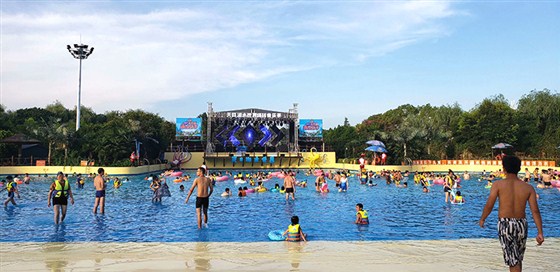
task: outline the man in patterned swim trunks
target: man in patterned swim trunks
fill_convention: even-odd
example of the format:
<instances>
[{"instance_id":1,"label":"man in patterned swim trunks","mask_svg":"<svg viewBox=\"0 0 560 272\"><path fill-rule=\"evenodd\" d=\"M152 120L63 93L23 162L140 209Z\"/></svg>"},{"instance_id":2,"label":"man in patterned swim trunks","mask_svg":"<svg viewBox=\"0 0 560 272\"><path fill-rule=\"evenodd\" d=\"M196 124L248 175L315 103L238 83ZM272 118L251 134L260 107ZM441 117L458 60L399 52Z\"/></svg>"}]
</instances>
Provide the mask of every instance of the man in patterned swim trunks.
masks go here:
<instances>
[{"instance_id":1,"label":"man in patterned swim trunks","mask_svg":"<svg viewBox=\"0 0 560 272\"><path fill-rule=\"evenodd\" d=\"M509 266L510 271L522 271L522 263L524 255L527 236L527 224L525 211L527 202L529 203L530 209L538 231L536 239L538 245L541 245L544 241L541 217L536 198L536 193L532 185L526 183L517 177L517 174L520 170L521 163L520 159L514 156L506 156L501 160L506 173L506 178L493 183L487 202L483 210L479 223L480 227L484 228L484 224L485 220L491 212L497 198L499 199L498 222L498 235L502 247L505 264Z\"/></svg>"}]
</instances>

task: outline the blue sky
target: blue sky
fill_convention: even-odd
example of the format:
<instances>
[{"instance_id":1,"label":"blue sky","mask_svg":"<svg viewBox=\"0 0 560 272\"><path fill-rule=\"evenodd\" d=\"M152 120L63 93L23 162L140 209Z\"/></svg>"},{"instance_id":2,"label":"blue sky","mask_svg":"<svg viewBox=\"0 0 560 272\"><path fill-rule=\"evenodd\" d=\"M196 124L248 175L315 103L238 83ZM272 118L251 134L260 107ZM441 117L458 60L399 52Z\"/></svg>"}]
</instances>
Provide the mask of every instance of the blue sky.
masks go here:
<instances>
[{"instance_id":1,"label":"blue sky","mask_svg":"<svg viewBox=\"0 0 560 272\"><path fill-rule=\"evenodd\" d=\"M95 47L94 53L83 63L82 104L97 111L140 109L156 113L173 122L177 117L194 117L207 110L207 102L212 102L216 111L252 108L286 111L295 103L299 104L300 118L323 119L325 128L337 126L347 117L352 125L369 117L407 103L415 105L431 104L437 106L458 103L467 111L485 98L502 93L514 106L517 100L534 89L560 90L560 1L252 1L201 1L184 3L179 1L1 1L1 79L0 102L10 110L29 107L43 107L57 100L69 108L75 107L79 64L66 50L66 45L81 42Z\"/></svg>"}]
</instances>

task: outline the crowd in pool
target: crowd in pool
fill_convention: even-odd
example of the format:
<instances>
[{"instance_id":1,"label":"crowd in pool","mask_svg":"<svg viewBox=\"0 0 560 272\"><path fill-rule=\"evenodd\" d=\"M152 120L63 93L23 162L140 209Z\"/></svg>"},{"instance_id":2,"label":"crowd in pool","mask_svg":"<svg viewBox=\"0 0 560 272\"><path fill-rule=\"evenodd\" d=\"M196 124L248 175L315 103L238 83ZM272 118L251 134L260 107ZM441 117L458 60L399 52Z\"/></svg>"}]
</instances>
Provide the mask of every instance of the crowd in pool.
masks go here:
<instances>
[{"instance_id":1,"label":"crowd in pool","mask_svg":"<svg viewBox=\"0 0 560 272\"><path fill-rule=\"evenodd\" d=\"M431 188L436 185L442 185L446 203L461 204L466 203L466 197L461 190L461 180L471 180L471 174L466 171L460 175L454 173L451 169L445 174L430 172L414 172L394 170L368 171L363 167L357 172L351 172L345 169L333 170L293 170L289 169L272 172L259 171L239 172L235 173L231 171L215 171L209 172L204 164L197 172L197 177L193 179L188 175L184 175L181 171L167 170L159 174L153 174L144 178L150 182L149 189L153 191L152 199L153 203L160 203L164 197L172 196L166 181L171 179L174 183L193 182L186 202L195 189L202 188L203 194L197 193L197 215L207 223L208 196L212 195L214 184L232 179L239 188L227 188L221 193L221 197L232 197L235 189L237 197L246 197L250 194L267 192L284 194L287 200L295 200L297 189L311 187L320 194L327 194L333 191L344 192L351 190L349 179L358 180L360 185L374 187L379 185L373 181L384 180L388 186L394 186L398 188L408 188L410 182L421 186L423 193L429 193ZM68 175L59 172L50 187L48 194L48 206L54 206L54 220L57 224L63 221L66 215L66 208L69 199L72 205L74 201ZM116 189L120 188L124 183L128 182L128 178L111 177L100 167L96 176L91 173L84 178L81 174L73 174L77 188L83 188L87 178L92 178L96 190L93 213L104 213L105 191L108 185ZM533 172L526 168L523 178L524 182L536 182L538 188L545 188L560 187L560 173L549 169L540 170L536 168ZM20 197L17 185L31 182L31 177L26 173L22 178L18 175L6 177L1 184L8 193L8 197L4 203L4 207L11 203L16 206L15 197ZM494 181L502 179L506 176L503 171L499 170L495 172L482 172L478 181L490 189ZM301 231L297 217L284 234L287 240L303 240L303 233L295 235ZM356 206L356 224L369 224L368 212L359 202ZM297 180L295 175L301 172L314 180L314 184L308 184L308 179L302 180ZM273 179L284 181L280 183L275 183L273 187L264 186ZM185 191L185 186L181 183L178 190ZM199 198L205 198L205 201L198 201ZM202 180L208 180L203 185ZM199 222L199 228L203 225Z\"/></svg>"}]
</instances>

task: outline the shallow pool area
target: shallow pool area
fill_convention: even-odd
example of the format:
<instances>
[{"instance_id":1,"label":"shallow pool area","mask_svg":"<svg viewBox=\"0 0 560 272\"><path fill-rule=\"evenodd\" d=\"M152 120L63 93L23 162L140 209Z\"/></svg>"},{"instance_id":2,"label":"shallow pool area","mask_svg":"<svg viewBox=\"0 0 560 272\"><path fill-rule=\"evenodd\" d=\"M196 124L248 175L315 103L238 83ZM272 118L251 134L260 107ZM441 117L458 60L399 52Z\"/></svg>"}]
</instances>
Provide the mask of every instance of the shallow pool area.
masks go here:
<instances>
[{"instance_id":1,"label":"shallow pool area","mask_svg":"<svg viewBox=\"0 0 560 272\"><path fill-rule=\"evenodd\" d=\"M4 230L0 236L2 242L16 241L21 242L192 242L260 242L269 241L267 234L272 230L286 229L292 215L299 215L302 230L308 234L310 240L339 241L420 240L431 240L471 238L496 238L497 203L487 222L487 228L481 229L477 223L490 189L484 189L485 182L479 182L477 177L461 182L461 191L466 201L464 205L445 204L442 186L434 185L429 193L423 193L420 185L414 185L410 176L408 188L398 188L393 185L386 185L384 180L376 179L373 187L360 185L356 177L351 177L348 192L336 192L333 181L329 180L330 193L323 194L316 192L312 185L315 177L298 173L297 180L307 180L311 186L306 188L297 188L295 201L286 201L284 195L272 192L254 193L242 198L236 196L238 186L231 179L216 184L214 194L210 197L209 228L197 229L195 211L195 198L191 197L188 205L184 202L192 182L173 183L172 178L166 178L171 192L171 197L164 198L161 204L151 202L152 192L144 175L134 176L119 189L113 189L112 184L108 183L106 202L106 215L93 214L94 188L90 178L83 189L79 189L74 185L75 179L70 178L75 198L75 205L69 205L66 221L60 225L54 225L52 208L47 208L47 194L51 180L35 180L29 185L19 185L21 199L16 199L18 207L9 206L0 211L0 219ZM555 189L536 189L540 196L539 205L543 219L545 237L560 237L560 229L556 227L560 224L560 190ZM370 226L359 226L354 224L356 203L362 203L369 212ZM528 209L529 237L535 237L536 231L532 218ZM273 188L276 183L281 184L282 180L272 179L264 183L267 188ZM226 186L232 190L233 197L220 197ZM182 183L186 188L183 193L178 190ZM193 178L195 172L188 172Z\"/></svg>"}]
</instances>

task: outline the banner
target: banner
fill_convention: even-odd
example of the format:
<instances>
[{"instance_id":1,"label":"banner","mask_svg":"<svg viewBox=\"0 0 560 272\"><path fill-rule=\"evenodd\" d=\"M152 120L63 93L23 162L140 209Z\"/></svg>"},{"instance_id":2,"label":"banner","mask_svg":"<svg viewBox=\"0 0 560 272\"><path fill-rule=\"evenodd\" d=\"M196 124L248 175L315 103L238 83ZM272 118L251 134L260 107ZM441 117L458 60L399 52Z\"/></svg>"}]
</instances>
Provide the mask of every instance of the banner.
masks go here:
<instances>
[{"instance_id":1,"label":"banner","mask_svg":"<svg viewBox=\"0 0 560 272\"><path fill-rule=\"evenodd\" d=\"M322 119L300 119L299 128L299 137L304 138L321 138L324 136L322 135L323 129L323 123Z\"/></svg>"},{"instance_id":2,"label":"banner","mask_svg":"<svg viewBox=\"0 0 560 272\"><path fill-rule=\"evenodd\" d=\"M176 137L201 137L202 135L202 119L200 118L176 118Z\"/></svg>"}]
</instances>

